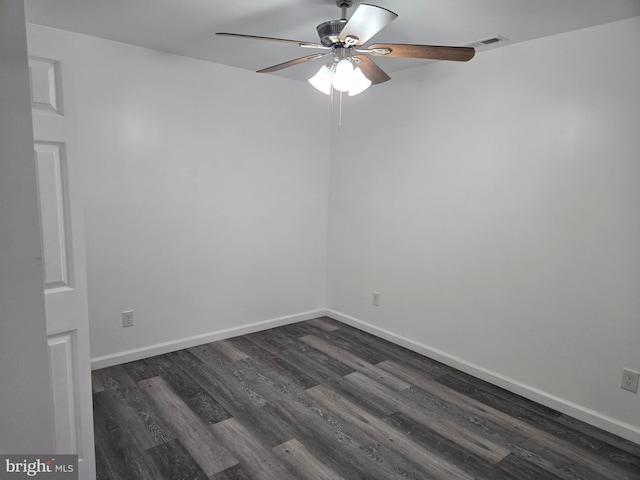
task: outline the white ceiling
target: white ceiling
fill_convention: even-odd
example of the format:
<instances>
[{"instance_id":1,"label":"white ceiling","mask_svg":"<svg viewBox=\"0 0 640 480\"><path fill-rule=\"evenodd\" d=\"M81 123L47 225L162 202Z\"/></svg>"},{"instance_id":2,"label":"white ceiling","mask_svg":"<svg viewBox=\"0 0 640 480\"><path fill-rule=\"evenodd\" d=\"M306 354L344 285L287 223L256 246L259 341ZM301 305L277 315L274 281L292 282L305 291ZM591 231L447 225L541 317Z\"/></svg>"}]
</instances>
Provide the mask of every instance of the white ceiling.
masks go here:
<instances>
[{"instance_id":1,"label":"white ceiling","mask_svg":"<svg viewBox=\"0 0 640 480\"><path fill-rule=\"evenodd\" d=\"M314 52L288 44L232 38L216 37L217 31L267 36L317 42L316 26L324 21L341 18L334 0L25 0L28 22L81 33L237 67L256 70L309 54ZM640 0L369 0L365 2L390 9L400 16L375 36L371 42L428 44L433 45L464 45L498 35L508 38L504 45L515 43L640 15ZM297 79L308 79L325 60L321 59L284 70L275 74ZM388 73L422 64L423 60L376 58L376 62ZM350 14L360 2L355 0Z\"/></svg>"}]
</instances>

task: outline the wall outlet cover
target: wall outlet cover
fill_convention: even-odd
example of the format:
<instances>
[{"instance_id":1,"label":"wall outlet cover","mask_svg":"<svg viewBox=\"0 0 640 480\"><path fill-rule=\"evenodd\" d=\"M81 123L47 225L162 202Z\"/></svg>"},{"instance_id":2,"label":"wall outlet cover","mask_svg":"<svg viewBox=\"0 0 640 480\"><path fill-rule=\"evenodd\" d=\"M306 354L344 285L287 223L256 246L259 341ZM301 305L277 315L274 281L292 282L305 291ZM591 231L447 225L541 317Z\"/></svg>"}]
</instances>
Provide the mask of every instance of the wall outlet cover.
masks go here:
<instances>
[{"instance_id":1,"label":"wall outlet cover","mask_svg":"<svg viewBox=\"0 0 640 480\"><path fill-rule=\"evenodd\" d=\"M638 386L640 375L640 373L638 372L627 369L623 369L621 388L629 391L635 393L638 391Z\"/></svg>"},{"instance_id":2,"label":"wall outlet cover","mask_svg":"<svg viewBox=\"0 0 640 480\"><path fill-rule=\"evenodd\" d=\"M135 324L134 323L133 311L123 311L122 314L122 318L123 328L126 327L131 327Z\"/></svg>"}]
</instances>

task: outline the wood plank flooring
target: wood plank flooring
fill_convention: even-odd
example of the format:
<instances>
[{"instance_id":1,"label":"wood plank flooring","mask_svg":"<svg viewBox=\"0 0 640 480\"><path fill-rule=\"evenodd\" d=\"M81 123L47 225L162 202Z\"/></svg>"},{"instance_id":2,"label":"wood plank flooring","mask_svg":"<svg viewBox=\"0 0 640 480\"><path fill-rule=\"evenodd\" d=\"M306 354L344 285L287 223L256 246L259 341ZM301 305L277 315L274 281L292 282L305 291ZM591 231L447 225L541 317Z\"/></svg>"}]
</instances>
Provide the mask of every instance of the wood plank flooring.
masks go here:
<instances>
[{"instance_id":1,"label":"wood plank flooring","mask_svg":"<svg viewBox=\"0 0 640 480\"><path fill-rule=\"evenodd\" d=\"M98 479L267 480L390 480L395 479L640 480L640 446L592 427L410 351L325 317L108 368L93 372L95 432Z\"/></svg>"}]
</instances>

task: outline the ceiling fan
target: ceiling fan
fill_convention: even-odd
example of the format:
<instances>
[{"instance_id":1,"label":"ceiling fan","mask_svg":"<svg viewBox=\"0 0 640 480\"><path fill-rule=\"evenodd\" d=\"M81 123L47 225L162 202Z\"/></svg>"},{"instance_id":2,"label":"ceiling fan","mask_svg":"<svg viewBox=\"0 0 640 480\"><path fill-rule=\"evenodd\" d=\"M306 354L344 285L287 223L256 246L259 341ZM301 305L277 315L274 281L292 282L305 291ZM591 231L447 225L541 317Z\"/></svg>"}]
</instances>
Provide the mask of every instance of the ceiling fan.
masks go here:
<instances>
[{"instance_id":1,"label":"ceiling fan","mask_svg":"<svg viewBox=\"0 0 640 480\"><path fill-rule=\"evenodd\" d=\"M259 70L258 73L270 73L322 57L331 56L331 60L320 69L309 81L317 89L328 95L334 90L345 92L352 96L362 92L372 84L380 84L391 79L368 55L375 57L394 57L457 61L469 61L475 54L475 49L468 47L441 46L402 44L374 44L367 47L362 46L398 16L387 8L361 3L347 21L347 9L353 5L353 0L336 0L336 4L342 11L341 19L324 22L315 27L320 38L320 43L233 33L218 32L219 35L294 44L304 48L323 50L323 53L315 53Z\"/></svg>"}]
</instances>

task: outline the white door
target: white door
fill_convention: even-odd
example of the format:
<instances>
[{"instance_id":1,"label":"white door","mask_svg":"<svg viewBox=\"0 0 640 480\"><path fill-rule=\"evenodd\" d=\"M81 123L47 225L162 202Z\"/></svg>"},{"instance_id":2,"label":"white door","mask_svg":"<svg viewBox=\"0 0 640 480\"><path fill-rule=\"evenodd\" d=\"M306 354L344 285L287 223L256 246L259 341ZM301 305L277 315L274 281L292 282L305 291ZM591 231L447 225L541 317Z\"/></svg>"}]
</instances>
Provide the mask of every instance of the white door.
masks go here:
<instances>
[{"instance_id":1,"label":"white door","mask_svg":"<svg viewBox=\"0 0 640 480\"><path fill-rule=\"evenodd\" d=\"M75 453L79 454L79 479L95 479L95 459L94 444L85 257L81 194L78 176L79 159L77 155L72 83L71 66L52 57L47 50L48 46L29 43L29 58L34 134L34 146L37 168L44 261L46 318L49 352L51 362L56 450L59 454Z\"/></svg>"}]
</instances>

